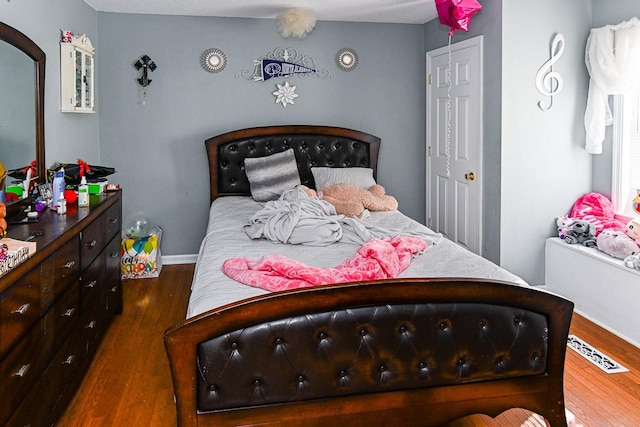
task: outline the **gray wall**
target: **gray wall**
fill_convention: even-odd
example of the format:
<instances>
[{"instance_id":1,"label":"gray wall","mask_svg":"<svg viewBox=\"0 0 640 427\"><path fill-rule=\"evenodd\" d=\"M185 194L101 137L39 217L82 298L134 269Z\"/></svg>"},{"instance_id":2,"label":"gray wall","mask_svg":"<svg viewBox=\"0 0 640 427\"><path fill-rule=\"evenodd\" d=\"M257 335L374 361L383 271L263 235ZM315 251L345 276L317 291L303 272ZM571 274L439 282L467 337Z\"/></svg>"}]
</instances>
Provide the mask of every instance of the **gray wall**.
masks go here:
<instances>
[{"instance_id":1,"label":"gray wall","mask_svg":"<svg viewBox=\"0 0 640 427\"><path fill-rule=\"evenodd\" d=\"M45 73L45 127L46 157L47 167L57 162L69 162L74 163L80 158L90 163L100 163L98 114L77 114L61 113L59 101L60 87L60 51L59 47L60 29L68 29L77 34L86 34L95 46L97 42L97 13L82 0L20 0L8 2L0 0L0 20L22 32L34 41L45 53L47 63Z\"/></svg>"},{"instance_id":2,"label":"gray wall","mask_svg":"<svg viewBox=\"0 0 640 427\"><path fill-rule=\"evenodd\" d=\"M531 284L542 284L544 279L544 244L546 237L555 235L555 217L567 213L576 199L591 189L591 157L584 149L584 127L583 122L588 83L584 59L584 47L593 19L593 4L584 0L540 0L536 2L503 1L502 76L502 148L500 265L519 274ZM537 105L539 100L549 101L536 90L535 77L538 70L550 57L550 44L555 33L563 33L566 42L564 54L552 68L563 76L564 88L553 100L553 108L542 112Z\"/></svg>"},{"instance_id":3,"label":"gray wall","mask_svg":"<svg viewBox=\"0 0 640 427\"><path fill-rule=\"evenodd\" d=\"M502 51L502 1L492 1L483 3L483 8L472 17L468 33L457 30L452 38L452 44L469 38L483 35L484 65L483 76L484 74L483 135L483 217L482 232L483 236L482 255L496 263L500 262L500 207L501 133L501 106L500 99L502 85L501 81L502 69L501 63ZM449 27L443 25L436 19L425 24L424 28L425 32L424 37L425 53L447 45Z\"/></svg>"},{"instance_id":4,"label":"gray wall","mask_svg":"<svg viewBox=\"0 0 640 427\"><path fill-rule=\"evenodd\" d=\"M382 138L378 179L388 192L398 198L401 210L419 221L424 221L424 152L425 106L423 26L413 25L319 22L309 37L303 40L285 40L276 32L275 20L188 17L98 13L99 42L97 48L101 157L103 163L119 170L113 179L124 187L124 218L141 212L164 229L162 249L164 255L196 253L204 233L208 215L208 170L203 142L209 137L238 128L277 124L310 124L343 126L368 132ZM317 68L330 70L336 78L294 77L288 81L298 89L295 104L284 108L276 103L272 93L283 80L256 82L235 78L243 68L253 69L253 61L277 47L292 47L313 58ZM148 88L146 105L142 105L136 70L132 64L143 54L149 55L159 67L150 76L153 81ZM228 65L220 74L204 72L199 63L201 53L212 46L221 49L227 54ZM358 67L349 73L338 70L334 61L335 53L342 47L354 47L360 58Z\"/></svg>"},{"instance_id":5,"label":"gray wall","mask_svg":"<svg viewBox=\"0 0 640 427\"><path fill-rule=\"evenodd\" d=\"M634 16L640 18L640 2L637 0L595 0L594 13L594 28L601 27L607 25L614 25L624 21L628 20ZM609 197L611 196L612 182L612 127L608 126L606 133L606 138L603 144L603 150L602 154L593 156L593 190L601 193Z\"/></svg>"}]
</instances>

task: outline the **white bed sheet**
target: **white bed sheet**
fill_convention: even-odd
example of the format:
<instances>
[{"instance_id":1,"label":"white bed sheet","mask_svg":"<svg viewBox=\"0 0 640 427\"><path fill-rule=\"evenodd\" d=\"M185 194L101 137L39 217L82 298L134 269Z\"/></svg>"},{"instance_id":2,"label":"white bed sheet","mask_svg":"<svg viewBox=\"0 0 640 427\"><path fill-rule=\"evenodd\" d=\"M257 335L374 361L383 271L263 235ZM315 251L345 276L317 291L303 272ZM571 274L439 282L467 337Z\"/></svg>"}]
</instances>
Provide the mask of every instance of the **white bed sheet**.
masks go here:
<instances>
[{"instance_id":1,"label":"white bed sheet","mask_svg":"<svg viewBox=\"0 0 640 427\"><path fill-rule=\"evenodd\" d=\"M268 293L268 291L238 283L220 271L224 261L231 258L242 257L257 259L269 253L279 253L312 266L321 267L334 267L354 255L359 246L352 244L339 242L325 247L315 247L274 243L264 240L251 240L242 229L252 215L263 206L249 197L227 196L215 200L211 205L208 228L200 248L192 284L192 289L186 318L192 317L223 305L251 297ZM525 284L522 279L491 262L446 239L442 239L437 245L430 246L425 252L413 259L411 265L398 277L470 277L502 280ZM371 216L363 221L376 226L398 230L406 230L408 235L415 232L432 233L429 229L398 211L371 212Z\"/></svg>"}]
</instances>

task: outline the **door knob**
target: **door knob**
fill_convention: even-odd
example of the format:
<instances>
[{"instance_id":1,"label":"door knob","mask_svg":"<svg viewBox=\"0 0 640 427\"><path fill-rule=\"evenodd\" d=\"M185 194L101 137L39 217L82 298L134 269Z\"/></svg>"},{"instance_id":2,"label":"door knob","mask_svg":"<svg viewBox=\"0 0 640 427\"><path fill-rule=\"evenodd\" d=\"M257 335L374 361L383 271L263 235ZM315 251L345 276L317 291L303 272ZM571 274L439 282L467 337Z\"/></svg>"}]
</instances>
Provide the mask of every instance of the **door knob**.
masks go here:
<instances>
[{"instance_id":1,"label":"door knob","mask_svg":"<svg viewBox=\"0 0 640 427\"><path fill-rule=\"evenodd\" d=\"M466 177L464 178L471 181L475 180L475 174L472 172L468 173L467 172L464 176Z\"/></svg>"}]
</instances>

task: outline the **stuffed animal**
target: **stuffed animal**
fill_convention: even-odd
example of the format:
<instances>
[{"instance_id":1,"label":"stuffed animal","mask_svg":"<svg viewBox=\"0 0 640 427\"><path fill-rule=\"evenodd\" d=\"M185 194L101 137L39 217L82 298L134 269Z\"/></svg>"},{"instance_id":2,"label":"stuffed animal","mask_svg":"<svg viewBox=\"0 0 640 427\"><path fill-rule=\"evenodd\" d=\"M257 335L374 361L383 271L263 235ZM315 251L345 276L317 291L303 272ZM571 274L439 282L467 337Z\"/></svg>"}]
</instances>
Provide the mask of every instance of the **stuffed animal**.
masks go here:
<instances>
[{"instance_id":1,"label":"stuffed animal","mask_svg":"<svg viewBox=\"0 0 640 427\"><path fill-rule=\"evenodd\" d=\"M634 218L627 223L626 228L626 233L630 238L634 240L636 244L640 245L640 218Z\"/></svg>"},{"instance_id":2,"label":"stuffed animal","mask_svg":"<svg viewBox=\"0 0 640 427\"><path fill-rule=\"evenodd\" d=\"M595 233L595 226L583 220L575 220L570 225L565 236L564 241L569 244L582 244L588 247L596 247L597 245Z\"/></svg>"},{"instance_id":3,"label":"stuffed animal","mask_svg":"<svg viewBox=\"0 0 640 427\"><path fill-rule=\"evenodd\" d=\"M624 263L626 267L631 268L638 270L640 270L640 255L636 254L634 255L630 255L624 259Z\"/></svg>"},{"instance_id":4,"label":"stuffed animal","mask_svg":"<svg viewBox=\"0 0 640 427\"><path fill-rule=\"evenodd\" d=\"M615 258L624 259L630 255L640 254L640 247L628 236L624 232L605 229L596 237L597 249Z\"/></svg>"},{"instance_id":5,"label":"stuffed animal","mask_svg":"<svg viewBox=\"0 0 640 427\"><path fill-rule=\"evenodd\" d=\"M561 216L556 218L556 223L557 227L558 235L562 240L566 237L567 233L570 229L571 224L575 221L573 219L566 216Z\"/></svg>"},{"instance_id":6,"label":"stuffed animal","mask_svg":"<svg viewBox=\"0 0 640 427\"><path fill-rule=\"evenodd\" d=\"M363 189L348 183L340 183L325 188L317 192L304 186L299 186L311 197L317 197L330 203L335 207L336 213L351 217L361 217L365 210L376 211L388 211L397 209L398 203L394 197L387 195L385 189L380 185L376 184L367 189Z\"/></svg>"}]
</instances>

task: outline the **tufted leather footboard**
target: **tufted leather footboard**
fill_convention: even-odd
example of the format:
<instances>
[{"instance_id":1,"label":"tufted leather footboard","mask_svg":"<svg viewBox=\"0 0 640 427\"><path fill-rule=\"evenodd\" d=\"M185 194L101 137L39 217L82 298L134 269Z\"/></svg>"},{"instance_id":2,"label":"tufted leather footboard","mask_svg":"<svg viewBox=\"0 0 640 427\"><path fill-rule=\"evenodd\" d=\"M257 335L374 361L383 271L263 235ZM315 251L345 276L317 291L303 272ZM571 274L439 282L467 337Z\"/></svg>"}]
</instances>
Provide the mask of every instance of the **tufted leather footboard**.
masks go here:
<instances>
[{"instance_id":1,"label":"tufted leather footboard","mask_svg":"<svg viewBox=\"0 0 640 427\"><path fill-rule=\"evenodd\" d=\"M552 425L566 425L562 381L566 341L574 304L564 299L529 288L498 282L467 279L400 279L370 283L342 285L272 294L227 306L187 321L167 331L165 337L174 383L180 425L252 425L273 423L283 425L333 425L338 421L358 425L437 425L475 412L494 416L512 407L524 407L545 416Z\"/></svg>"}]
</instances>

